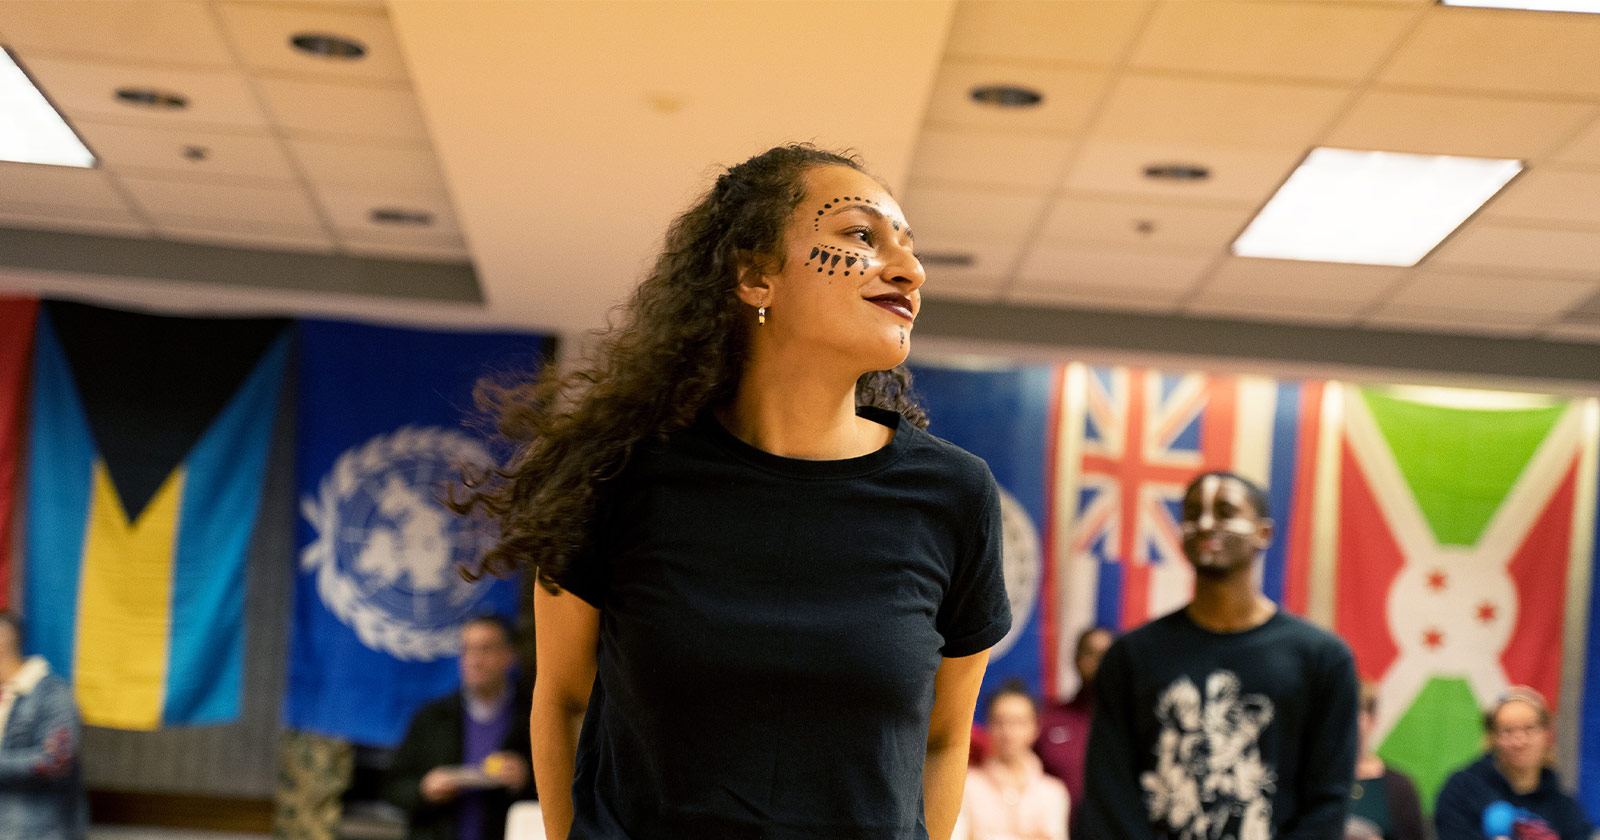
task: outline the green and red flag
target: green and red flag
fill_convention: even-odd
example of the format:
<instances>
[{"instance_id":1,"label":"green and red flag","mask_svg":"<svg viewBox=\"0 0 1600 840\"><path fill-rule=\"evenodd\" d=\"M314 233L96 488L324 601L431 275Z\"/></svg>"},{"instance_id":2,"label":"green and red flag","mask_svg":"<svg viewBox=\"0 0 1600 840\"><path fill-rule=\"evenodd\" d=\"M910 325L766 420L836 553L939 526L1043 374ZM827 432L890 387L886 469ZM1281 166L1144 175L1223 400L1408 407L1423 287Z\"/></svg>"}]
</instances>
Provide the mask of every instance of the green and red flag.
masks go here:
<instances>
[{"instance_id":1,"label":"green and red flag","mask_svg":"<svg viewBox=\"0 0 1600 840\"><path fill-rule=\"evenodd\" d=\"M1379 691L1378 754L1415 777L1424 803L1431 803L1448 775L1483 751L1482 711L1510 684L1528 684L1559 705L1563 667L1563 646L1568 621L1584 617L1566 609L1569 582L1592 561L1594 465L1593 401L1444 389L1345 386L1337 486L1335 629L1352 645L1362 679L1376 683Z\"/></svg>"}]
</instances>

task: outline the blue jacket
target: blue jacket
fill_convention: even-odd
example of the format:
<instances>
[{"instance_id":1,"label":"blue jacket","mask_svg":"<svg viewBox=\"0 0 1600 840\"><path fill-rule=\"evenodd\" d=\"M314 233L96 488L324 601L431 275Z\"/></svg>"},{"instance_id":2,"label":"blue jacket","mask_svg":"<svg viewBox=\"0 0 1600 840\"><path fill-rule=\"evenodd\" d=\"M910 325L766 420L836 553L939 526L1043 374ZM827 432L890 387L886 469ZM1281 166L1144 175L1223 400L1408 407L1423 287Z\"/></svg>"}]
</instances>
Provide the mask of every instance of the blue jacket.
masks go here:
<instances>
[{"instance_id":1,"label":"blue jacket","mask_svg":"<svg viewBox=\"0 0 1600 840\"><path fill-rule=\"evenodd\" d=\"M1451 776L1438 796L1434 817L1439 840L1478 840L1485 837L1482 821L1485 809L1494 802L1503 801L1515 808L1525 810L1541 820L1563 840L1589 840L1590 826L1579 804L1561 791L1558 778L1552 769L1543 770L1538 788L1527 794L1516 794L1494 764L1492 756L1486 755ZM1525 836L1536 837L1540 834L1529 832Z\"/></svg>"},{"instance_id":2,"label":"blue jacket","mask_svg":"<svg viewBox=\"0 0 1600 840\"><path fill-rule=\"evenodd\" d=\"M42 658L32 657L8 684L7 695L15 693L7 714L4 710L6 697L0 697L0 714L5 714L3 733L0 737L0 840L84 840L89 825L79 757L80 725L71 690L66 682L50 673Z\"/></svg>"}]
</instances>

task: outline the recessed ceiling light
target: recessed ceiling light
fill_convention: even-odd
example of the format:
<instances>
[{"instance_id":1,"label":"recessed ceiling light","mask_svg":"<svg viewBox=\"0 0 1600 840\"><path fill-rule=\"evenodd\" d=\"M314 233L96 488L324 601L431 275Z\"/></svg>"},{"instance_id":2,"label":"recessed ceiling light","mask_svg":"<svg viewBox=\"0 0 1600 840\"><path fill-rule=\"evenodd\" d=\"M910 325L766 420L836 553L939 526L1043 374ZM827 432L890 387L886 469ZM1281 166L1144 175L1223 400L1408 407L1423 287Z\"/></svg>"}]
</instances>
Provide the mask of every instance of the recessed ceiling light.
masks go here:
<instances>
[{"instance_id":1,"label":"recessed ceiling light","mask_svg":"<svg viewBox=\"0 0 1600 840\"><path fill-rule=\"evenodd\" d=\"M1441 5L1510 9L1519 10L1561 12L1600 13L1600 0L1440 0Z\"/></svg>"},{"instance_id":2,"label":"recessed ceiling light","mask_svg":"<svg viewBox=\"0 0 1600 840\"><path fill-rule=\"evenodd\" d=\"M413 226L430 226L434 220L433 214L426 211L397 208L374 208L369 215L374 223L390 225Z\"/></svg>"},{"instance_id":3,"label":"recessed ceiling light","mask_svg":"<svg viewBox=\"0 0 1600 840\"><path fill-rule=\"evenodd\" d=\"M970 93L972 99L981 104L1009 108L1029 107L1039 105L1043 98L1042 94L1030 88L1012 85L985 85L973 88Z\"/></svg>"},{"instance_id":4,"label":"recessed ceiling light","mask_svg":"<svg viewBox=\"0 0 1600 840\"><path fill-rule=\"evenodd\" d=\"M1166 163L1164 164L1153 164L1146 167L1144 173L1147 178L1162 180L1187 181L1198 181L1207 179L1210 174L1209 169L1203 165L1188 163Z\"/></svg>"},{"instance_id":5,"label":"recessed ceiling light","mask_svg":"<svg viewBox=\"0 0 1600 840\"><path fill-rule=\"evenodd\" d=\"M1240 256L1395 266L1414 266L1522 170L1522 161L1323 148L1313 150L1233 244L1233 253Z\"/></svg>"},{"instance_id":6,"label":"recessed ceiling light","mask_svg":"<svg viewBox=\"0 0 1600 840\"><path fill-rule=\"evenodd\" d=\"M304 53L325 58L354 61L363 58L367 52L366 46L358 41L340 36L322 33L300 33L290 37L290 43L293 48Z\"/></svg>"},{"instance_id":7,"label":"recessed ceiling light","mask_svg":"<svg viewBox=\"0 0 1600 840\"><path fill-rule=\"evenodd\" d=\"M6 161L91 168L95 165L95 157L7 50L0 48L0 160Z\"/></svg>"},{"instance_id":8,"label":"recessed ceiling light","mask_svg":"<svg viewBox=\"0 0 1600 840\"><path fill-rule=\"evenodd\" d=\"M115 90L115 96L118 101L134 106L165 110L181 110L187 107L188 99L181 94L149 88L139 88L127 87Z\"/></svg>"}]
</instances>

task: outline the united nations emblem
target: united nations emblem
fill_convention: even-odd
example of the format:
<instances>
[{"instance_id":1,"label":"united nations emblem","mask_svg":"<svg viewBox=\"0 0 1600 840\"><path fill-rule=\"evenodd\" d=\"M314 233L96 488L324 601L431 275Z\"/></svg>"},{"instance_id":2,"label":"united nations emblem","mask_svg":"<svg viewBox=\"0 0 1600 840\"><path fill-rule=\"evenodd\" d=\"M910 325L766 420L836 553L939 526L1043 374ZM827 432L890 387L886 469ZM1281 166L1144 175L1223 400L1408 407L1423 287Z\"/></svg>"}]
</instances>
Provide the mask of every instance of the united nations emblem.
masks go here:
<instances>
[{"instance_id":1,"label":"united nations emblem","mask_svg":"<svg viewBox=\"0 0 1600 840\"><path fill-rule=\"evenodd\" d=\"M438 427L408 427L374 437L342 454L321 480L316 497L302 497L301 511L317 535L300 553L300 569L316 574L317 593L329 611L354 631L364 645L405 660L433 660L459 653L459 625L471 616L492 582L486 579L468 583L455 572L459 563L477 561L497 537L493 530L482 523L453 515L434 497L438 483L455 478L460 464L488 465L493 460L480 442L463 433Z\"/></svg>"},{"instance_id":2,"label":"united nations emblem","mask_svg":"<svg viewBox=\"0 0 1600 840\"><path fill-rule=\"evenodd\" d=\"M1007 491L999 487L1003 544L1003 576L1012 616L1011 630L991 651L991 660L999 659L1011 649L1031 615L1037 600L1039 581L1042 571L1039 537L1035 524L1021 503Z\"/></svg>"}]
</instances>

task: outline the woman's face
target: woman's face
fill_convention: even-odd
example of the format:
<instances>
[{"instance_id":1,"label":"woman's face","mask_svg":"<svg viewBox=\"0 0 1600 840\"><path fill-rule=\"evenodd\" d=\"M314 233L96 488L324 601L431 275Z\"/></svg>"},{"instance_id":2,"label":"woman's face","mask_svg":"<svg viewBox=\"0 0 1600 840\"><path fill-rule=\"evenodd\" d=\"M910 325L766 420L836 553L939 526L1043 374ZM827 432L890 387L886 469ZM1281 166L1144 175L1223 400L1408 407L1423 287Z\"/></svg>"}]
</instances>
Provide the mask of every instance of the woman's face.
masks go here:
<instances>
[{"instance_id":1,"label":"woman's face","mask_svg":"<svg viewBox=\"0 0 1600 840\"><path fill-rule=\"evenodd\" d=\"M1012 760L1030 750L1038 735L1037 717L1033 705L1026 697L1008 693L996 698L989 710L987 725L996 756L1004 760Z\"/></svg>"},{"instance_id":2,"label":"woman's face","mask_svg":"<svg viewBox=\"0 0 1600 840\"><path fill-rule=\"evenodd\" d=\"M856 373L892 368L906 359L913 322L920 309L920 289L926 277L913 252L912 233L897 202L872 178L849 167L828 165L814 168L805 175L806 192L786 228L783 269L776 275L762 278L769 288L748 303L768 305L767 323L756 328L777 341L805 352L812 364L831 358L858 369Z\"/></svg>"}]
</instances>

